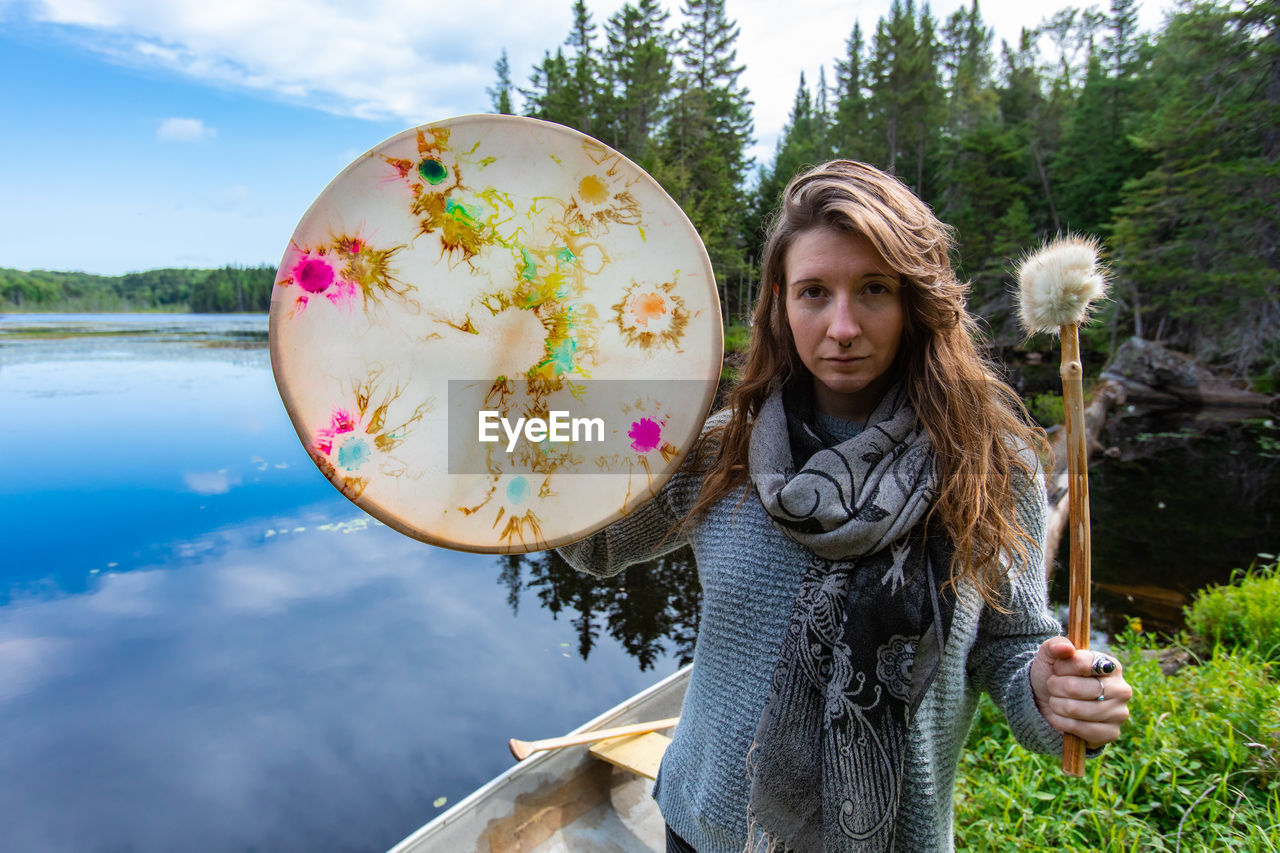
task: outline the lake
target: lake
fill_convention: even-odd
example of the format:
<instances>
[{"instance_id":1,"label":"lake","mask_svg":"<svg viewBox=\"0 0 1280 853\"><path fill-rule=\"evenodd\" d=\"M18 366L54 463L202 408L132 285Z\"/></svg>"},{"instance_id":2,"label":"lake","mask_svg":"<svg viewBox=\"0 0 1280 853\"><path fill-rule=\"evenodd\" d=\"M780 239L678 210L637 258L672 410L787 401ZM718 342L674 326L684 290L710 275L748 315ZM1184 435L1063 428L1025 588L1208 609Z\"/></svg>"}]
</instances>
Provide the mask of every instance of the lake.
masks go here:
<instances>
[{"instance_id":1,"label":"lake","mask_svg":"<svg viewBox=\"0 0 1280 853\"><path fill-rule=\"evenodd\" d=\"M28 851L382 851L511 764L505 741L562 734L676 669L692 653L700 594L687 555L678 554L605 582L579 576L552 554L505 558L458 553L418 543L380 525L337 494L306 456L276 392L266 351L266 316L118 315L12 315L0 318L0 429L8 474L0 488L5 548L0 563L0 809L5 849ZM1178 627L1176 600L1271 547L1280 509L1276 430L1269 418L1204 425L1188 412L1153 416L1127 410L1104 442L1117 450L1092 473L1095 578L1111 588L1095 590L1097 642L1137 614L1154 627ZM1065 599L1065 571L1053 584L1055 600Z\"/></svg>"},{"instance_id":2,"label":"lake","mask_svg":"<svg viewBox=\"0 0 1280 853\"><path fill-rule=\"evenodd\" d=\"M513 763L505 742L562 734L678 668L675 642L647 639L645 665L598 620L579 630L576 608L557 614L542 606L538 584L512 585L521 570L496 557L457 553L416 542L374 522L331 487L307 457L277 396L266 348L266 316L27 316L0 317L0 446L6 447L7 476L0 487L5 547L0 565L0 819L5 849L26 851L309 850L382 851Z\"/></svg>"}]
</instances>

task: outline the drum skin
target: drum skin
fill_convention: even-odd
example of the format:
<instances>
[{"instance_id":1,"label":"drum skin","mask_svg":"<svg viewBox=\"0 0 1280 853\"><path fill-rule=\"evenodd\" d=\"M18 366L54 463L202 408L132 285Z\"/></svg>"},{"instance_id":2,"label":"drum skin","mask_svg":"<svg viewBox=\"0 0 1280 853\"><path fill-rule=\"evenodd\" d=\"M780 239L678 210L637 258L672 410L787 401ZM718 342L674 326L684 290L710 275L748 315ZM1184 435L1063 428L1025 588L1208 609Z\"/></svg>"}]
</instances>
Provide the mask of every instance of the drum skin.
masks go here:
<instances>
[{"instance_id":1,"label":"drum skin","mask_svg":"<svg viewBox=\"0 0 1280 853\"><path fill-rule=\"evenodd\" d=\"M578 540L630 512L657 493L694 445L712 401L722 365L723 337L715 279L704 247L682 211L647 173L612 149L571 129L534 119L479 114L425 125L394 136L358 158L331 182L303 216L284 253L271 299L270 346L274 376L298 435L320 471L351 501L393 528L428 543L465 551L511 553L542 550Z\"/></svg>"}]
</instances>

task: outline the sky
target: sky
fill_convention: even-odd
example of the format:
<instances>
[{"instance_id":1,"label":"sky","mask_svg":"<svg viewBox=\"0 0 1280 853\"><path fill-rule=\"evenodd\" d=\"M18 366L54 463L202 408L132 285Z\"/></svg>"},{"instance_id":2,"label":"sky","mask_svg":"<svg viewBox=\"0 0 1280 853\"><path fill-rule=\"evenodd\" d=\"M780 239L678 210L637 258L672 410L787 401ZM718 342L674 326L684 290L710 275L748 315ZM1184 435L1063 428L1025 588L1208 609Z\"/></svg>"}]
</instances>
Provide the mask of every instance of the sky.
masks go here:
<instances>
[{"instance_id":1,"label":"sky","mask_svg":"<svg viewBox=\"0 0 1280 853\"><path fill-rule=\"evenodd\" d=\"M360 154L408 127L489 110L495 60L506 49L516 86L526 85L533 63L562 43L570 29L572 0L374 0L364 3L306 0L0 0L0 267L116 274L153 268L278 264L297 222L331 179ZM822 66L830 82L856 18L869 37L890 0L727 0L727 13L739 25L738 58L754 109L756 163L769 164L803 70L812 87ZM987 0L979 7L999 46L1069 3L1053 0ZM1157 29L1167 3L1146 0L1139 15L1142 30ZM588 0L588 7L599 30L624 0ZM971 0L933 0L931 11L940 21ZM664 0L673 24L680 20L680 0Z\"/></svg>"}]
</instances>

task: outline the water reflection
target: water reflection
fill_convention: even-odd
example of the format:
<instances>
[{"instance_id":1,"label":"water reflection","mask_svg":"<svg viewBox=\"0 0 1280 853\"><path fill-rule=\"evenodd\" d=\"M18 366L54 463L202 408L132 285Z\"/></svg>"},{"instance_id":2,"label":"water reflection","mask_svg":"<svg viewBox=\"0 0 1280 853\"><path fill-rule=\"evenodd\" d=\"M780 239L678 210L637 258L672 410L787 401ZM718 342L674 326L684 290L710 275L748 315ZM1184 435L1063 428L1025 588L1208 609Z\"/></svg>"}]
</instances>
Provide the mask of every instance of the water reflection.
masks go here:
<instances>
[{"instance_id":1,"label":"water reflection","mask_svg":"<svg viewBox=\"0 0 1280 853\"><path fill-rule=\"evenodd\" d=\"M629 567L612 579L602 580L578 573L556 552L501 557L501 579L508 589L507 602L517 614L522 592L535 592L541 605L555 615L565 612L574 613L570 621L578 636L577 652L586 660L597 643L601 627L607 627L609 634L646 670L652 668L660 656L674 655L680 666L692 661L701 601L701 591L691 549L686 546L670 554Z\"/></svg>"},{"instance_id":2,"label":"water reflection","mask_svg":"<svg viewBox=\"0 0 1280 853\"><path fill-rule=\"evenodd\" d=\"M326 482L305 455L276 393L261 340L250 349L215 345L219 336L183 319L188 340L157 339L129 325L91 317L96 336L8 334L18 323L9 316L0 320L0 442L9 451L0 491L5 549L0 564L0 737L0 848L25 851L150 850L383 850L435 815L437 798L456 801L511 765L505 739L561 734L676 669L675 655L647 640L646 672L612 634L597 634L584 660L574 626L540 609L537 586L515 590L494 581L503 569L494 557L449 552L407 539L357 511ZM235 319L232 325L265 334L266 317ZM203 318L216 330L224 318Z\"/></svg>"},{"instance_id":3,"label":"water reflection","mask_svg":"<svg viewBox=\"0 0 1280 853\"><path fill-rule=\"evenodd\" d=\"M1280 429L1271 417L1254 412L1236 412L1210 409L1150 411L1129 408L1110 420L1102 438L1109 457L1090 471L1093 575L1103 628L1118 631L1126 614L1141 617L1146 627L1172 633L1184 627L1181 609L1195 591L1209 584L1227 582L1233 568L1247 568L1259 552L1275 552L1280 524ZM1054 582L1065 596L1065 571Z\"/></svg>"},{"instance_id":4,"label":"water reflection","mask_svg":"<svg viewBox=\"0 0 1280 853\"><path fill-rule=\"evenodd\" d=\"M688 551L677 552L604 582L578 575L554 553L506 558L454 553L413 542L358 512L322 478L299 444L272 383L265 347L266 318L88 318L91 335L68 335L78 318L0 318L0 443L7 451L0 487L4 548L0 563L0 745L0 815L5 849L32 851L137 850L382 850L437 813L436 798L453 803L510 765L505 739L561 734L674 670L692 655L701 595ZM1280 512L1274 425L1196 427L1193 441L1178 436L1183 426L1134 420L1106 439L1119 455L1092 469L1095 578L1130 592L1094 592L1102 627L1145 612L1131 591L1147 586L1186 592L1271 548Z\"/></svg>"}]
</instances>

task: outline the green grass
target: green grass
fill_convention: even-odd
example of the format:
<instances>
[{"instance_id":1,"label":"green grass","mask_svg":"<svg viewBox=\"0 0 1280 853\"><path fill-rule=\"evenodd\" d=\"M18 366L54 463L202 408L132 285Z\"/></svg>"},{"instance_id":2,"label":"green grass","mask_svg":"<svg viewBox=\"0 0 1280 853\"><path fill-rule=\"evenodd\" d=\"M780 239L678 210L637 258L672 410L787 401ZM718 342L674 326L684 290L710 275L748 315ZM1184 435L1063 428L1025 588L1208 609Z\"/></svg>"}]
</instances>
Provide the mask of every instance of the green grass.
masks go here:
<instances>
[{"instance_id":1,"label":"green grass","mask_svg":"<svg viewBox=\"0 0 1280 853\"><path fill-rule=\"evenodd\" d=\"M1280 574L1275 563L1235 573L1231 583L1203 590L1187 610L1187 623L1190 630L1214 645L1251 650L1270 662L1280 664Z\"/></svg>"},{"instance_id":2,"label":"green grass","mask_svg":"<svg viewBox=\"0 0 1280 853\"><path fill-rule=\"evenodd\" d=\"M1067 778L1060 770L1060 757L1033 755L1015 744L1002 717L985 696L958 774L956 790L956 845L967 849L1037 851L1045 850L1184 851L1219 850L1280 851L1280 663L1264 657L1265 643L1255 642L1254 629L1267 630L1280 606L1275 564L1239 577L1228 589L1244 592L1206 591L1188 610L1214 609L1202 601L1247 599L1251 603L1240 634L1224 631L1211 656L1166 678L1159 669L1154 638L1131 631L1118 639L1114 650L1124 663L1126 678L1134 688L1130 720L1119 741L1088 761L1084 779Z\"/></svg>"}]
</instances>

